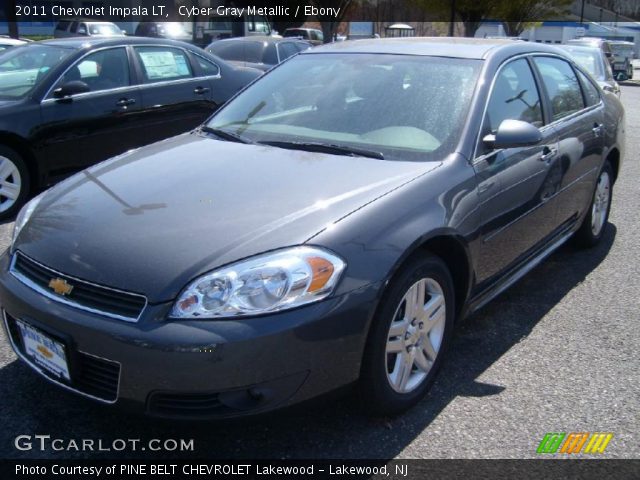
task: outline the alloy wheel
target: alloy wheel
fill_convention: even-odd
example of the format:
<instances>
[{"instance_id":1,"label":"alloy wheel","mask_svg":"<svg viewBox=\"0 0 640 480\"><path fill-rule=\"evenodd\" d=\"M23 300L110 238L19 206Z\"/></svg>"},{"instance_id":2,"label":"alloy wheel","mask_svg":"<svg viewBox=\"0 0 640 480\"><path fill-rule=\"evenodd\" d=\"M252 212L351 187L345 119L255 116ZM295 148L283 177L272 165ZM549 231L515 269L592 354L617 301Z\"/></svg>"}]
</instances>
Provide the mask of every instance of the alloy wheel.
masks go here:
<instances>
[{"instance_id":1,"label":"alloy wheel","mask_svg":"<svg viewBox=\"0 0 640 480\"><path fill-rule=\"evenodd\" d=\"M22 179L18 168L15 163L8 158L0 155L0 212L5 212L14 206L20 195L22 187Z\"/></svg>"},{"instance_id":2,"label":"alloy wheel","mask_svg":"<svg viewBox=\"0 0 640 480\"><path fill-rule=\"evenodd\" d=\"M611 186L609 174L605 171L603 171L598 179L592 205L591 224L591 228L593 235L597 237L600 233L606 221L609 207L610 197L610 190Z\"/></svg>"},{"instance_id":3,"label":"alloy wheel","mask_svg":"<svg viewBox=\"0 0 640 480\"><path fill-rule=\"evenodd\" d=\"M399 393L408 393L415 390L424 382L436 359L441 347L444 335L446 319L446 304L443 289L437 281L431 278L423 278L412 285L405 294L397 307L387 335L386 354L386 372L389 383L393 390Z\"/></svg>"}]
</instances>

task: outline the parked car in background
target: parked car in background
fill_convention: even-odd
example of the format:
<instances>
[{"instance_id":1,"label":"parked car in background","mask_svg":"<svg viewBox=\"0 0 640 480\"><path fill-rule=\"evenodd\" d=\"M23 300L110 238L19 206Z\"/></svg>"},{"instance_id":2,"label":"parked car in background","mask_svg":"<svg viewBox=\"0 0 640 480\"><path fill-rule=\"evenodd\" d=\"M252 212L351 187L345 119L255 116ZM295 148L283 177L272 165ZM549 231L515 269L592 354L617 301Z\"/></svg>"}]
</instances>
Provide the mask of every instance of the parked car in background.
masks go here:
<instances>
[{"instance_id":1,"label":"parked car in background","mask_svg":"<svg viewBox=\"0 0 640 480\"><path fill-rule=\"evenodd\" d=\"M21 45L24 45L28 41L20 39L16 39L6 36L0 36L0 52L1 52L9 48Z\"/></svg>"},{"instance_id":2,"label":"parked car in background","mask_svg":"<svg viewBox=\"0 0 640 480\"><path fill-rule=\"evenodd\" d=\"M183 24L180 22L140 22L137 26L135 32L136 36L160 38L165 38L188 42L192 42L192 34L186 31Z\"/></svg>"},{"instance_id":3,"label":"parked car in background","mask_svg":"<svg viewBox=\"0 0 640 480\"><path fill-rule=\"evenodd\" d=\"M31 43L10 49L0 54L0 219L12 216L26 199L30 191L52 183L82 168L131 149L190 130L206 119L222 104L239 90L262 73L258 70L234 66L191 45L171 40L129 37L115 38L70 38Z\"/></svg>"},{"instance_id":4,"label":"parked car in background","mask_svg":"<svg viewBox=\"0 0 640 480\"><path fill-rule=\"evenodd\" d=\"M311 42L289 38L266 36L253 36L225 39L216 41L205 47L208 52L226 60L239 65L252 67L265 71L298 53L312 47Z\"/></svg>"},{"instance_id":5,"label":"parked car in background","mask_svg":"<svg viewBox=\"0 0 640 480\"><path fill-rule=\"evenodd\" d=\"M113 23L109 22L90 20L61 20L57 22L54 31L54 38L81 37L107 36L112 37L118 37L125 36L125 32Z\"/></svg>"},{"instance_id":6,"label":"parked car in background","mask_svg":"<svg viewBox=\"0 0 640 480\"><path fill-rule=\"evenodd\" d=\"M611 47L613 54L613 73L616 79L622 80L633 79L633 59L635 58L634 43L623 41L611 41Z\"/></svg>"},{"instance_id":7,"label":"parked car in background","mask_svg":"<svg viewBox=\"0 0 640 480\"><path fill-rule=\"evenodd\" d=\"M557 47L561 48L569 53L574 60L578 64L593 76L603 90L608 91L620 96L621 92L618 84L614 77L610 62L601 49L595 46L587 45L572 45L558 45Z\"/></svg>"},{"instance_id":8,"label":"parked car in background","mask_svg":"<svg viewBox=\"0 0 640 480\"><path fill-rule=\"evenodd\" d=\"M47 380L98 402L121 405L160 417L211 419L255 414L291 405L356 382L366 409L378 415L395 415L420 402L433 383L452 340L455 322L484 306L571 238L586 246L596 245L605 235L613 188L624 156L624 109L617 98L601 91L590 76L558 48L534 43L460 38L408 39L350 41L311 49L274 68L224 106L199 129L95 165L32 200L19 214L10 248L0 256L0 301L8 338L18 356Z\"/></svg>"},{"instance_id":9,"label":"parked car in background","mask_svg":"<svg viewBox=\"0 0 640 480\"><path fill-rule=\"evenodd\" d=\"M613 68L614 58L610 40L594 37L580 37L582 38L573 39L568 41L567 44L572 45L582 45L595 47L601 49L603 53Z\"/></svg>"},{"instance_id":10,"label":"parked car in background","mask_svg":"<svg viewBox=\"0 0 640 480\"><path fill-rule=\"evenodd\" d=\"M323 44L324 38L322 30L307 28L288 28L283 32L283 37L304 39L308 41L314 45L319 45Z\"/></svg>"}]
</instances>

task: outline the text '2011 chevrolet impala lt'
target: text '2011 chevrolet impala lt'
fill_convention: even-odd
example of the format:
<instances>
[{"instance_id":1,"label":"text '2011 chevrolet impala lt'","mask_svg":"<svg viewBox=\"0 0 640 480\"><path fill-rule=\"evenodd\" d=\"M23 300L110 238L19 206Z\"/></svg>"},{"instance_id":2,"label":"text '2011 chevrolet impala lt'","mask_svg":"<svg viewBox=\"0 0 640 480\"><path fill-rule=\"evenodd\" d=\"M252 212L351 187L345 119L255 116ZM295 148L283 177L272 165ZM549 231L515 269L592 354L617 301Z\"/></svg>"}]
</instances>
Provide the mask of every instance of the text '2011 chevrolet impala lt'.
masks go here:
<instances>
[{"instance_id":1,"label":"text '2011 chevrolet impala lt'","mask_svg":"<svg viewBox=\"0 0 640 480\"><path fill-rule=\"evenodd\" d=\"M0 258L0 298L7 335L20 358L51 382L94 400L136 408L154 416L213 418L247 415L291 405L346 385L357 384L365 407L377 414L396 414L416 404L432 385L453 334L456 321L472 313L525 274L569 238L587 246L597 244L605 231L614 185L623 156L624 111L616 96L602 91L594 80L562 52L550 46L508 41L461 39L401 39L346 42L307 51L283 63L244 90L195 131L121 155L77 174L27 203L17 218L12 245Z\"/></svg>"}]
</instances>

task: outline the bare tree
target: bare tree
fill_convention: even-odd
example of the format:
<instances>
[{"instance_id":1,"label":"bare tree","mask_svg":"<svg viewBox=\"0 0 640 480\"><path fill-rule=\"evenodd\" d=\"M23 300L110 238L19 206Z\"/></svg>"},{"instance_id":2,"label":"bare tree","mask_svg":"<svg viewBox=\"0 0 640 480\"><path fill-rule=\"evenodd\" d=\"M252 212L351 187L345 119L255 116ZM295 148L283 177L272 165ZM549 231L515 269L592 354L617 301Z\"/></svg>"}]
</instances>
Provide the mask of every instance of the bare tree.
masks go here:
<instances>
[{"instance_id":1,"label":"bare tree","mask_svg":"<svg viewBox=\"0 0 640 480\"><path fill-rule=\"evenodd\" d=\"M536 21L542 21L562 14L567 12L574 0L502 0L495 5L495 17L501 19L507 36L518 36L526 29L534 26Z\"/></svg>"},{"instance_id":2,"label":"bare tree","mask_svg":"<svg viewBox=\"0 0 640 480\"><path fill-rule=\"evenodd\" d=\"M313 5L319 8L324 9L330 8L335 9L339 9L337 15L335 16L328 14L316 16L321 25L325 43L333 42L337 27L347 14L349 9L357 0L312 0Z\"/></svg>"}]
</instances>

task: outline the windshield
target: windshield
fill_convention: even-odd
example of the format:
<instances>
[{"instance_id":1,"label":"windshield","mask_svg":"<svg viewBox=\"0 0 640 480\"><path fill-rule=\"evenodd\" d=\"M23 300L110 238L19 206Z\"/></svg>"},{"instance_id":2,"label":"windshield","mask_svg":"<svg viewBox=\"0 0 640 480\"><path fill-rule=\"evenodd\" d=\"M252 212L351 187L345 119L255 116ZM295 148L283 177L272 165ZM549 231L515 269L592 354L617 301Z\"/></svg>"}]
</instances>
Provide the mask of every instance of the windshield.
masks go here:
<instances>
[{"instance_id":1,"label":"windshield","mask_svg":"<svg viewBox=\"0 0 640 480\"><path fill-rule=\"evenodd\" d=\"M626 57L633 58L634 48L633 50L633 45L617 44L611 44L611 49L616 56Z\"/></svg>"},{"instance_id":2,"label":"windshield","mask_svg":"<svg viewBox=\"0 0 640 480\"><path fill-rule=\"evenodd\" d=\"M118 36L122 35L122 31L118 27L113 24L106 23L104 24L89 24L89 31L90 35Z\"/></svg>"},{"instance_id":3,"label":"windshield","mask_svg":"<svg viewBox=\"0 0 640 480\"><path fill-rule=\"evenodd\" d=\"M311 54L297 56L265 76L224 107L210 120L208 127L240 137L247 141L272 143L277 142L313 143L363 149L381 153L385 158L417 161L440 159L455 148L464 124L482 61L419 56L367 54Z\"/></svg>"},{"instance_id":4,"label":"windshield","mask_svg":"<svg viewBox=\"0 0 640 480\"><path fill-rule=\"evenodd\" d=\"M576 63L586 70L596 79L602 81L605 79L605 74L603 66L601 51L597 48L581 47L562 47L567 50Z\"/></svg>"},{"instance_id":5,"label":"windshield","mask_svg":"<svg viewBox=\"0 0 640 480\"><path fill-rule=\"evenodd\" d=\"M75 50L42 44L31 44L8 49L0 54L0 98L7 99L16 99L26 96L37 86L41 83L46 76L47 72L58 64Z\"/></svg>"}]
</instances>

